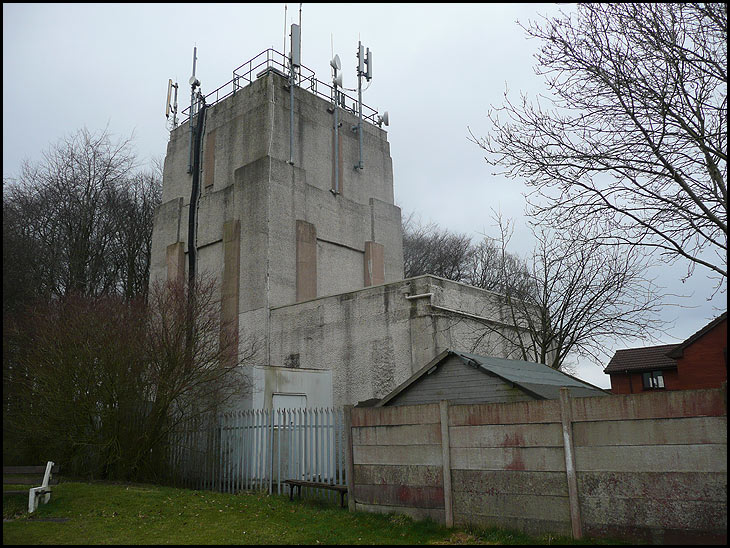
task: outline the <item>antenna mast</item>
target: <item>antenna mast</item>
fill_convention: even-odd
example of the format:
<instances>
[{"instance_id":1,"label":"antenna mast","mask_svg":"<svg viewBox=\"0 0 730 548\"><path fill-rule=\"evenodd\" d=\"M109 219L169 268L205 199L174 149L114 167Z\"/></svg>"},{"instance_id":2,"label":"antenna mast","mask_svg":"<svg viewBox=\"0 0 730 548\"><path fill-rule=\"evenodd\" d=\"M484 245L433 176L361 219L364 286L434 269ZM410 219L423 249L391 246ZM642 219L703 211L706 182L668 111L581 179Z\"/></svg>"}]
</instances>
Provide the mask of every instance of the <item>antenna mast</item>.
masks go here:
<instances>
[{"instance_id":1,"label":"antenna mast","mask_svg":"<svg viewBox=\"0 0 730 548\"><path fill-rule=\"evenodd\" d=\"M335 54L330 62L331 67L333 68L334 74L332 82L334 86L334 103L333 107L334 119L334 139L333 144L335 188L331 191L336 195L340 193L339 170L340 163L339 154L339 128L338 111L339 95L338 86L342 86L342 75L338 73L341 67L340 57Z\"/></svg>"},{"instance_id":2,"label":"antenna mast","mask_svg":"<svg viewBox=\"0 0 730 548\"><path fill-rule=\"evenodd\" d=\"M289 59L290 71L290 153L289 164L294 165L294 103L295 67L301 67L301 33L300 26L296 24L291 24L291 46Z\"/></svg>"},{"instance_id":3,"label":"antenna mast","mask_svg":"<svg viewBox=\"0 0 730 548\"><path fill-rule=\"evenodd\" d=\"M370 50L367 47L367 54L362 43L358 40L358 50L356 55L358 60L357 68L358 82L358 124L351 129L357 130L359 139L359 162L353 168L361 170L364 169L362 149L363 144L362 133L362 78L364 75L368 82L372 79L372 59ZM367 65L367 71L364 69Z\"/></svg>"},{"instance_id":4,"label":"antenna mast","mask_svg":"<svg viewBox=\"0 0 730 548\"><path fill-rule=\"evenodd\" d=\"M197 56L197 47L194 47L192 76L189 81L191 88L191 99L189 121L190 119L190 139L189 158L188 173L192 173L193 167L193 136L194 130L193 119L195 112L195 94L196 88L200 86L200 81L195 77Z\"/></svg>"}]
</instances>

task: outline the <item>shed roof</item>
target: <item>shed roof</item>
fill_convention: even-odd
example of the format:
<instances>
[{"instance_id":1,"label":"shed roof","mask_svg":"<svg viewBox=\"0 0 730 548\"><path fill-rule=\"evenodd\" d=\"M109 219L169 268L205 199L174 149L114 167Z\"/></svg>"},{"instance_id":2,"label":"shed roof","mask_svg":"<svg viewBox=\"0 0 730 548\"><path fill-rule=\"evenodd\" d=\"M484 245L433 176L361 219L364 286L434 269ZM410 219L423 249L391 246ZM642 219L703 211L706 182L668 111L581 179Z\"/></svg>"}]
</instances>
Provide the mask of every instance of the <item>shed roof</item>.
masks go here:
<instances>
[{"instance_id":1,"label":"shed roof","mask_svg":"<svg viewBox=\"0 0 730 548\"><path fill-rule=\"evenodd\" d=\"M385 405L407 389L425 375L441 365L448 357L453 355L459 357L466 365L479 368L490 375L494 375L522 389L538 399L559 399L559 391L562 386L568 388L571 396L575 397L608 395L608 391L550 367L546 365L532 362L472 354L447 349L437 356L379 402L377 406Z\"/></svg>"},{"instance_id":2,"label":"shed roof","mask_svg":"<svg viewBox=\"0 0 730 548\"><path fill-rule=\"evenodd\" d=\"M453 351L464 360L471 360L483 369L546 399L557 399L559 395L559 388L564 387L569 388L571 396L594 396L606 393L603 389L543 364L532 362L488 356L484 356Z\"/></svg>"}]
</instances>

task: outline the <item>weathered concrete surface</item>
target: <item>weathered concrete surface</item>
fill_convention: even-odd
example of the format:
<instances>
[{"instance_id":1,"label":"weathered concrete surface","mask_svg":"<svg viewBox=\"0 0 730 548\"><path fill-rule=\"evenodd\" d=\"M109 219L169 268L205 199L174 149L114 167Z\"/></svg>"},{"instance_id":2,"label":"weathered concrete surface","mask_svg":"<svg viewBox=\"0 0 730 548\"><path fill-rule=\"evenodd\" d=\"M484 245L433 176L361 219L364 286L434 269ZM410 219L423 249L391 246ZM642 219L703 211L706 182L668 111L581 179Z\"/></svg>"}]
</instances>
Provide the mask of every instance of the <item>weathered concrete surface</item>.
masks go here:
<instances>
[{"instance_id":1,"label":"weathered concrete surface","mask_svg":"<svg viewBox=\"0 0 730 548\"><path fill-rule=\"evenodd\" d=\"M560 423L560 403L554 400L536 401L483 405L459 405L450 407L449 426L500 424L539 423ZM597 398L584 398L588 400Z\"/></svg>"},{"instance_id":2,"label":"weathered concrete surface","mask_svg":"<svg viewBox=\"0 0 730 548\"><path fill-rule=\"evenodd\" d=\"M179 284L184 282L186 269L184 245L182 242L178 242L167 246L166 258L167 270L167 280Z\"/></svg>"},{"instance_id":3,"label":"weathered concrete surface","mask_svg":"<svg viewBox=\"0 0 730 548\"><path fill-rule=\"evenodd\" d=\"M574 438L576 477L575 489L583 535L642 540L655 543L727 543L727 454L726 415L721 414L717 401L724 401L724 391L697 390L679 394L669 392L619 397L576 398L565 403L578 413L578 420L568 423ZM529 533L572 534L571 513L559 403L552 400L505 404L457 405L448 406L449 456L450 497L455 525L515 527ZM440 446L419 444L420 438L436 439L433 430L438 420L436 403L427 405L352 409L355 492L369 499L362 508L371 511L415 511L434 503L433 492L419 491L430 476L436 489L447 484L438 480ZM378 486L386 486L382 498L377 498ZM397 493L396 484L408 488Z\"/></svg>"},{"instance_id":4,"label":"weathered concrete surface","mask_svg":"<svg viewBox=\"0 0 730 548\"><path fill-rule=\"evenodd\" d=\"M706 416L727 416L725 393L721 390L692 391L678 390L672 391L626 395L616 395L612 397L600 399L594 398L580 398L572 399L572 415L575 422L585 421L631 419L670 418Z\"/></svg>"},{"instance_id":5,"label":"weathered concrete surface","mask_svg":"<svg viewBox=\"0 0 730 548\"><path fill-rule=\"evenodd\" d=\"M364 153L367 168L362 172L352 169L343 169L343 192L335 197L330 191L332 114L328 110L328 102L303 89L295 89L295 165L289 165L289 95L280 76L269 73L207 110L203 146L203 183L198 231L198 247L220 240L220 224L232 218L241 218L243 234L259 232L268 236L263 243L242 238L242 255L264 253L270 286L248 279L245 285L263 294L271 293L266 303L276 306L295 302L293 274L295 220L313 223L319 236L329 242L364 252L365 241L373 240L384 246L385 276L388 281L401 278L403 270L400 210L393 202L393 176L386 131L365 123ZM190 201L191 174L187 173L189 161L189 123L171 131L163 175L162 214L155 219L153 256L159 257L158 246L179 242L179 224L187 231L187 217L181 214ZM356 136L343 132L342 165L355 164L358 152ZM361 276L345 281L348 285L330 290L330 284L320 278L322 295L365 287ZM240 182L261 187L256 200L251 200L247 189L241 187ZM153 259L153 279L164 276L157 259ZM353 115L342 112L341 121L346 125L355 121ZM360 273L363 269L362 256L351 258ZM338 272L328 269L326 273L338 282ZM253 213L255 222L247 224L248 213ZM218 233L217 237L208 234L211 228ZM213 226L207 221L211 218L218 220Z\"/></svg>"},{"instance_id":6,"label":"weathered concrete surface","mask_svg":"<svg viewBox=\"0 0 730 548\"><path fill-rule=\"evenodd\" d=\"M365 427L359 427L353 431L353 444L358 445L428 445L439 444L441 439L440 427L439 424L424 424L420 425L412 425Z\"/></svg>"},{"instance_id":7,"label":"weathered concrete surface","mask_svg":"<svg viewBox=\"0 0 730 548\"><path fill-rule=\"evenodd\" d=\"M353 446L354 461L356 464L379 465L440 465L442 461L441 450L440 445L413 445L411 446L400 445L396 446Z\"/></svg>"},{"instance_id":8,"label":"weathered concrete surface","mask_svg":"<svg viewBox=\"0 0 730 548\"><path fill-rule=\"evenodd\" d=\"M289 161L290 99L285 80L271 71L207 110L202 159L202 182L197 225L198 272L206 272L231 287L236 286L222 270L234 268L230 243L224 251L224 225L239 221L238 306L231 306L229 290L224 291L226 314L237 309L240 340L257 338L259 351L252 365L285 366L297 355L300 367L333 371L333 402L339 406L384 396L442 350L449 347L508 357L512 351L497 334L484 337L484 327L468 315L486 316L499 324L505 316L496 294L434 277L419 277L404 282L401 213L394 201L392 161L386 131L366 122L363 139L364 170L352 169L359 157L357 136L349 131L340 132L341 193L331 192L334 161L331 103L303 89L295 88L293 166ZM151 281L168 278L167 246L185 250L192 175L188 173L190 125L184 124L171 132L164 169L162 204L156 214L152 239ZM352 114L341 112L343 128L356 121ZM407 300L406 295L431 294L427 299ZM250 407L249 400L236 407Z\"/></svg>"},{"instance_id":9,"label":"weathered concrete surface","mask_svg":"<svg viewBox=\"0 0 730 548\"><path fill-rule=\"evenodd\" d=\"M547 496L568 497L565 474L561 472L545 472L500 470L496 471L482 470L461 470L453 469L452 476L454 491L486 494L487 495L514 494L536 494Z\"/></svg>"},{"instance_id":10,"label":"weathered concrete surface","mask_svg":"<svg viewBox=\"0 0 730 548\"><path fill-rule=\"evenodd\" d=\"M381 284L385 282L384 263L384 256L383 245L372 241L365 242L364 263L364 287Z\"/></svg>"},{"instance_id":11,"label":"weathered concrete surface","mask_svg":"<svg viewBox=\"0 0 730 548\"><path fill-rule=\"evenodd\" d=\"M443 488L427 486L413 486L400 484L396 485L368 485L356 484L354 496L359 504L380 504L394 506L405 506L413 508L444 508L444 497Z\"/></svg>"},{"instance_id":12,"label":"weathered concrete surface","mask_svg":"<svg viewBox=\"0 0 730 548\"><path fill-rule=\"evenodd\" d=\"M429 424L440 424L440 412L438 404L426 404L413 406L393 407L365 408L352 408L352 427L375 426L414 425Z\"/></svg>"},{"instance_id":13,"label":"weathered concrete surface","mask_svg":"<svg viewBox=\"0 0 730 548\"><path fill-rule=\"evenodd\" d=\"M360 511L387 514L403 514L417 520L430 519L434 521L443 523L444 517L444 513L443 508L419 508L407 506L395 506L380 504L375 504L355 503L355 510Z\"/></svg>"},{"instance_id":14,"label":"weathered concrete surface","mask_svg":"<svg viewBox=\"0 0 730 548\"><path fill-rule=\"evenodd\" d=\"M381 464L375 465L369 465L359 464L354 467L355 483L366 485L401 485L420 486L443 487L442 467L438 465L385 465Z\"/></svg>"},{"instance_id":15,"label":"weathered concrete surface","mask_svg":"<svg viewBox=\"0 0 730 548\"><path fill-rule=\"evenodd\" d=\"M622 421L616 420L586 423L577 423L573 425L575 446L637 445L657 444L661 445L682 444L727 444L727 417L694 417L679 421L675 419L657 419L650 421L626 420Z\"/></svg>"},{"instance_id":16,"label":"weathered concrete surface","mask_svg":"<svg viewBox=\"0 0 730 548\"><path fill-rule=\"evenodd\" d=\"M451 426L450 432L451 447L542 447L549 446L562 448L562 436L560 426L556 424L516 424L505 430L504 425Z\"/></svg>"},{"instance_id":17,"label":"weathered concrete surface","mask_svg":"<svg viewBox=\"0 0 730 548\"><path fill-rule=\"evenodd\" d=\"M563 448L547 447L517 447L495 448L467 448L451 447L452 468L470 470L518 470L541 471L565 471Z\"/></svg>"},{"instance_id":18,"label":"weathered concrete surface","mask_svg":"<svg viewBox=\"0 0 730 548\"><path fill-rule=\"evenodd\" d=\"M317 292L317 246L316 229L313 224L300 220L296 220L296 296L297 302L316 298Z\"/></svg>"},{"instance_id":19,"label":"weathered concrete surface","mask_svg":"<svg viewBox=\"0 0 730 548\"><path fill-rule=\"evenodd\" d=\"M474 333L485 334L476 321L467 317L446 318L438 307L445 304L467 310L483 307L496 298L494 294L431 276L420 277L379 285L348 293L314 299L293 305L271 308L270 359L273 364L283 363L288 355L299 354L303 367L333 370L335 404L352 404L374 398L384 397L439 353L449 347L473 349L477 341ZM486 354L506 356L507 352L498 334L480 338L477 349ZM419 295L427 295L423 298L407 299Z\"/></svg>"},{"instance_id":20,"label":"weathered concrete surface","mask_svg":"<svg viewBox=\"0 0 730 548\"><path fill-rule=\"evenodd\" d=\"M229 344L235 344L234 348L238 349L239 337L239 314L240 254L240 221L236 220L223 223L223 273L221 283L221 323L222 337L225 333L230 338ZM229 358L232 363L237 363L237 351L236 349Z\"/></svg>"},{"instance_id":21,"label":"weathered concrete surface","mask_svg":"<svg viewBox=\"0 0 730 548\"><path fill-rule=\"evenodd\" d=\"M701 471L709 472L721 470L727 470L727 446L719 444L713 445L690 444L686 445L655 445L631 446L577 447L576 452L577 467L582 471L603 471L636 472L650 470L660 462L664 472L678 472Z\"/></svg>"}]
</instances>

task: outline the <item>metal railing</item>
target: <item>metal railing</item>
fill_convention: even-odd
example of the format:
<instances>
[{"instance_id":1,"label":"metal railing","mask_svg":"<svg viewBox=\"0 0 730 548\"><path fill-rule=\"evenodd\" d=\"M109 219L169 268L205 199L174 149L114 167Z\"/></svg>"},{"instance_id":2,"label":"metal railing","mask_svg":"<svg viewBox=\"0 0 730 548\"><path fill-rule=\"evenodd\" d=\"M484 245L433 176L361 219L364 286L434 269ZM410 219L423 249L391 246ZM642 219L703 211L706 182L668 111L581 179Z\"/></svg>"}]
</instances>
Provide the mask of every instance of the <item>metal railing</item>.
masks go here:
<instances>
[{"instance_id":1,"label":"metal railing","mask_svg":"<svg viewBox=\"0 0 730 548\"><path fill-rule=\"evenodd\" d=\"M211 106L233 95L251 83L267 70L273 69L281 73L284 77L289 78L289 72L287 56L271 48L268 48L233 70L233 78L213 91L203 95L206 105ZM301 88L309 91L320 97L332 102L336 101L334 87L316 78L314 71L302 65L295 72L295 84ZM357 98L349 95L341 90L337 90L338 107L358 116ZM375 125L377 122L378 111L364 104L363 103L363 120ZM181 113L181 125L189 120L190 108L188 105Z\"/></svg>"},{"instance_id":2,"label":"metal railing","mask_svg":"<svg viewBox=\"0 0 730 548\"><path fill-rule=\"evenodd\" d=\"M171 476L175 484L184 487L232 493L244 491L263 491L280 494L284 491L284 480L295 479L343 485L347 485L344 411L340 408L314 408L310 409L266 409L241 411L219 415L216 420L189 422L180 426L172 437L170 447ZM336 494L331 491L317 490L322 497L334 500Z\"/></svg>"}]
</instances>

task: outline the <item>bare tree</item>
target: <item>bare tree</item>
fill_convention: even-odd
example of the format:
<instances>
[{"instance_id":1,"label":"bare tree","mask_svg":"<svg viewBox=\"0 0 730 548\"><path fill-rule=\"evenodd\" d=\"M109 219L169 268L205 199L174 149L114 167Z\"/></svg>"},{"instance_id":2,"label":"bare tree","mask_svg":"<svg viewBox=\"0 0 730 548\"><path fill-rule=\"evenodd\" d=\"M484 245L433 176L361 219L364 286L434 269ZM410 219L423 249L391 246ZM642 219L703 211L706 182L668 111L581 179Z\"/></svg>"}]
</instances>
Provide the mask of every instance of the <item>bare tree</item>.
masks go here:
<instances>
[{"instance_id":1,"label":"bare tree","mask_svg":"<svg viewBox=\"0 0 730 548\"><path fill-rule=\"evenodd\" d=\"M487 138L471 138L487 152L487 163L504 167L503 175L524 179L534 190L529 198L530 212L560 232L576 225L586 225L600 243L632 247L639 245L658 251L670 259L687 261L689 277L697 264L710 270L723 288L727 277L727 5L686 3L609 3L577 5L577 13L524 26L528 35L544 42L537 58L536 74L543 75L552 94L549 109L524 97L517 105L509 100L489 113L493 128Z\"/></svg>"},{"instance_id":2,"label":"bare tree","mask_svg":"<svg viewBox=\"0 0 730 548\"><path fill-rule=\"evenodd\" d=\"M509 288L511 291L528 292L530 287L529 282L530 274L526 264L517 256L507 251L500 241L485 237L482 241L473 246L470 256L471 260L467 275L464 280L467 284L483 289L503 293Z\"/></svg>"},{"instance_id":3,"label":"bare tree","mask_svg":"<svg viewBox=\"0 0 730 548\"><path fill-rule=\"evenodd\" d=\"M155 211L161 200L161 183L162 177L160 167L156 165L154 169L134 174L124 186L116 188L109 202L112 217L115 223L115 245L109 257L114 266L117 280L117 291L129 299L139 296L146 300L148 291L151 254L153 219Z\"/></svg>"},{"instance_id":4,"label":"bare tree","mask_svg":"<svg viewBox=\"0 0 730 548\"><path fill-rule=\"evenodd\" d=\"M494 240L486 238L475 244L470 236L445 229L433 222L426 225L419 222L413 213L404 218L403 227L404 269L406 278L426 274L430 274L447 279L464 283L486 290L501 291L505 286L505 277L511 280L512 288L516 287L515 280L527 278L526 266L514 255L507 252Z\"/></svg>"},{"instance_id":5,"label":"bare tree","mask_svg":"<svg viewBox=\"0 0 730 548\"><path fill-rule=\"evenodd\" d=\"M3 400L4 454L36 460L63 460L69 473L109 479L160 480L170 471L169 446L172 433L181 422L199 417L214 415L235 398L248 393L250 380L243 370L244 361L254 353L255 346L244 337L241 346L220 321L219 289L213 280L198 279L193 288L169 283L153 286L146 306L138 299L131 302L118 295L92 297L76 294L53 300L4 325ZM189 318L193 318L193 330L188 329Z\"/></svg>"},{"instance_id":6,"label":"bare tree","mask_svg":"<svg viewBox=\"0 0 730 548\"><path fill-rule=\"evenodd\" d=\"M464 281L472 259L472 244L471 239L468 235L455 233L441 228L433 222L423 226L412 214L404 218L403 226L404 272L406 278L428 274L456 281Z\"/></svg>"},{"instance_id":7,"label":"bare tree","mask_svg":"<svg viewBox=\"0 0 730 548\"><path fill-rule=\"evenodd\" d=\"M502 303L504 320L515 329L503 330L485 324L485 334L494 333L501 337L513 351L511 357L546 364L556 369L570 369L571 360L583 357L601 365L609 355L610 342L632 337L649 337L664 325L658 313L663 305L663 295L646 275L647 263L639 249L627 250L600 245L596 240L576 232L558 234L543 228L535 233L536 245L531 258L525 264L529 275L522 277L508 275L509 262L502 262L503 274ZM504 256L512 233L511 223L498 217L500 235L497 240Z\"/></svg>"},{"instance_id":8,"label":"bare tree","mask_svg":"<svg viewBox=\"0 0 730 548\"><path fill-rule=\"evenodd\" d=\"M25 298L51 298L79 292L86 295L123 294L129 298L146 292L153 211L160 199L161 179L157 171L137 172L130 139L114 142L106 131L96 134L83 129L51 146L43 155L43 160L36 164L25 162L18 180L4 180L3 206L4 226L4 274L10 277L4 285L14 300L16 294ZM29 273L24 285L22 269Z\"/></svg>"}]
</instances>

